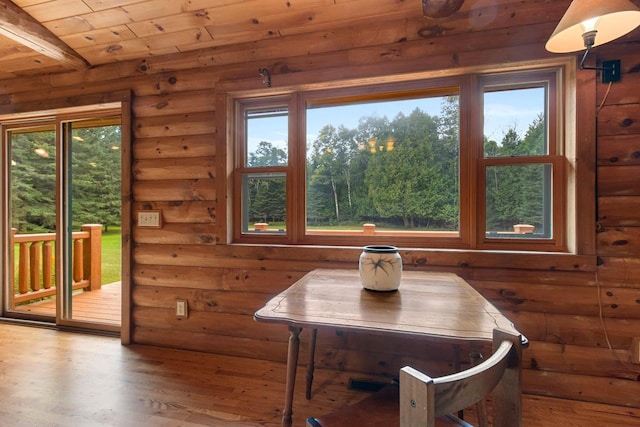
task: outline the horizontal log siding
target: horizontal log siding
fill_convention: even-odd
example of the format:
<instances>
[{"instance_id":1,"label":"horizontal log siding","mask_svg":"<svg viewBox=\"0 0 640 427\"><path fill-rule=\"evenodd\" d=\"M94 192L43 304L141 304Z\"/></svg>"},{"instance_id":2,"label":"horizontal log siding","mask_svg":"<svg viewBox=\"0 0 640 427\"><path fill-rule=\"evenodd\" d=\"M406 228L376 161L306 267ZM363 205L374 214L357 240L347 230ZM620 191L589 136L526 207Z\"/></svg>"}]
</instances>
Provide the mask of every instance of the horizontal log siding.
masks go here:
<instances>
[{"instance_id":1,"label":"horizontal log siding","mask_svg":"<svg viewBox=\"0 0 640 427\"><path fill-rule=\"evenodd\" d=\"M603 311L597 316L591 314L584 324L583 340L590 333L599 334L590 345L581 344L582 354L577 354L573 348L564 348L555 360L571 367L570 369L551 369L565 375L556 377L557 389L563 394L580 392L580 399L596 400L594 389L609 402L637 407L640 399L637 394L640 377L640 365L631 363L629 351L632 337L638 336L640 305L640 224L638 212L640 205L640 193L637 180L640 176L640 95L636 89L640 83L640 55L627 52L613 44L612 53L624 63L624 78L614 85L597 84L597 101L600 106L597 116L597 242L598 264L596 279L596 290ZM590 375L602 377L600 381L580 387L581 378L573 379L575 375L584 375L586 367ZM564 385L567 380L576 387L571 391ZM589 369L587 357L591 358L594 362ZM544 363L554 364L553 358L548 358ZM531 386L535 388L538 380L531 380Z\"/></svg>"},{"instance_id":2,"label":"horizontal log siding","mask_svg":"<svg viewBox=\"0 0 640 427\"><path fill-rule=\"evenodd\" d=\"M133 90L133 213L141 209L162 209L163 229L133 229L133 304L132 335L133 342L282 361L286 359L286 327L253 322L252 315L265 301L315 267L356 267L359 249L248 247L229 247L217 233L218 190L227 173L219 169L215 141L217 133L216 84L231 79L257 79L258 68L269 67L275 86L299 81L364 78L401 73L450 70L555 57L542 48L570 1L532 1L502 2L498 9L488 7L456 16L449 22L426 21L420 16L354 25L348 29L282 37L256 42L95 67L85 71L0 81L0 115L103 101L105 93L124 89ZM640 141L639 58L624 40L608 48L622 58L623 80L614 84L597 118L598 268L590 257L530 256L411 250L402 253L406 268L451 271L463 276L510 317L532 343L525 352L524 390L529 393L640 407L640 365L631 365L629 347L633 336L640 335L640 227L637 213L640 202ZM367 335L320 331L317 353L317 366L391 376L405 363L428 367L437 371L448 371L454 349L411 340L379 340ZM175 298L189 301L189 319L175 319ZM597 102L605 98L606 86L597 84ZM302 334L302 358L307 357L307 331ZM608 46L601 46L598 53L606 56Z\"/></svg>"}]
</instances>

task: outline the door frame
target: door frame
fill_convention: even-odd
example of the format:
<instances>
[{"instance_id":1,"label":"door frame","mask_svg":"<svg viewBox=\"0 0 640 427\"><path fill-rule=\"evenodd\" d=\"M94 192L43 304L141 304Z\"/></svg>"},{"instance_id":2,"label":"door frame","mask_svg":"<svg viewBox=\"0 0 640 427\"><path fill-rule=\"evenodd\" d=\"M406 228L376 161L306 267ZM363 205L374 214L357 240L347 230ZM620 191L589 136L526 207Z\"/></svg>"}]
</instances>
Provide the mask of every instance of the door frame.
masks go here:
<instances>
[{"instance_id":1,"label":"door frame","mask_svg":"<svg viewBox=\"0 0 640 427\"><path fill-rule=\"evenodd\" d=\"M67 157L62 149L62 123L82 118L94 117L109 113L119 113L121 125L121 225L122 244L121 253L121 291L122 295L121 324L119 328L64 319L60 319L61 307L57 308L56 323L57 327L74 330L100 330L108 332L119 332L123 344L131 344L131 283L132 279L131 236L132 221L131 190L132 140L131 91L120 91L107 94L88 95L82 98L83 104L70 108L67 99L50 100L46 102L45 110L32 112L20 110L19 104L15 106L16 113L0 115L0 132L5 133L6 123L11 125L53 118L56 122L56 148L57 152L56 161L58 167L62 167L56 178L57 195L56 206L63 206L66 189L62 189L64 182L60 175L67 172L65 162ZM2 226L0 257L3 283L9 281L11 253L7 250L11 245L11 230L7 225L10 221L8 200L9 188L7 162L2 163L2 179L0 219ZM57 208L56 219L57 224L56 239L61 242L67 241L62 238L66 230L62 223L62 212ZM5 316L5 302L8 296L6 291L0 293L1 317ZM62 269L56 269L56 282L62 285L64 278ZM61 259L65 245L56 245L56 258ZM9 150L6 143L2 145L2 155L6 159ZM62 298L57 298L57 304L62 304ZM2 286L5 290L10 287Z\"/></svg>"}]
</instances>

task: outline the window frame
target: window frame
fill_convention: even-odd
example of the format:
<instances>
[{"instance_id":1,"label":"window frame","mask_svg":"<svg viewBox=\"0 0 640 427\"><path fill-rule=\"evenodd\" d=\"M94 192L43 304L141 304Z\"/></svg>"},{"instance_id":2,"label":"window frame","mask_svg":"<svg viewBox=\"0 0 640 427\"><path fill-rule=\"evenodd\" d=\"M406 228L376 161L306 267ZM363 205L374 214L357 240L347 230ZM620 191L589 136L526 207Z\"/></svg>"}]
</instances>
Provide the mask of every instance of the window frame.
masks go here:
<instances>
[{"instance_id":1,"label":"window frame","mask_svg":"<svg viewBox=\"0 0 640 427\"><path fill-rule=\"evenodd\" d=\"M554 70L530 71L523 72L491 74L480 77L478 86L479 96L479 104L484 111L484 98L485 88L496 89L519 89L534 88L546 84L546 128L547 154L511 157L484 157L484 141L478 144L478 159L477 190L478 195L477 230L477 249L522 250L523 245L531 246L528 250L551 251L566 251L567 246L565 229L568 225L565 220L567 211L566 194L566 174L567 162L564 153L564 139L561 134L562 102L561 69ZM525 239L486 237L486 169L493 166L513 166L534 164L550 164L552 169L551 198L551 218L552 234L550 238L529 238ZM482 127L477 134L484 135Z\"/></svg>"},{"instance_id":2,"label":"window frame","mask_svg":"<svg viewBox=\"0 0 640 427\"><path fill-rule=\"evenodd\" d=\"M563 118L565 92L562 88L569 83L565 78L565 65L556 63L527 70L492 70L486 73L472 73L443 78L420 78L371 84L371 79L363 83L343 84L319 90L317 85L282 88L274 90L224 91L220 105L225 105L234 111L233 117L227 115L226 119L236 135L229 135L229 150L236 158L239 138L243 135L242 125L237 121L239 105L248 105L257 100L272 97L290 97L290 115L301 119L289 121L289 158L287 182L287 231L285 236L271 234L255 235L243 235L238 224L241 199L239 195L237 163L232 161L233 166L230 172L233 184L227 188L233 207L227 210L229 243L240 243L328 246L359 246L375 243L387 243L403 247L454 249L468 250L567 251L567 211L568 162L563 152L564 140L560 123ZM460 144L459 171L460 175L459 232L457 237L433 237L424 232L408 237L398 234L369 236L365 235L325 233L305 234L306 212L304 191L306 158L305 141L306 127L305 118L306 102L319 94L323 100L353 96L372 96L383 87L384 93L447 87L460 87ZM532 163L551 163L553 172L553 206L562 208L552 210L553 239L486 239L485 234L484 170L494 162L483 158L484 143L481 114L472 114L472 110L482 104L483 84L514 84L527 79L537 80L546 75L554 81L549 87L549 93L555 104L548 107L549 132L555 142L549 144L555 151L554 156L544 156L544 161L537 159ZM515 163L524 163L522 158Z\"/></svg>"},{"instance_id":3,"label":"window frame","mask_svg":"<svg viewBox=\"0 0 640 427\"><path fill-rule=\"evenodd\" d=\"M298 94L299 99L300 117L304 117L307 104L328 104L342 100L359 101L376 100L405 99L431 96L435 97L456 94L459 98L460 118L459 139L459 226L457 232L400 231L393 233L376 231L375 237L359 231L334 233L329 231L308 233L304 228L306 224L306 206L300 206L298 213L302 228L299 233L300 239L299 244L336 246L355 245L363 246L371 243L411 247L422 247L427 241L430 246L444 248L469 247L471 233L469 218L463 218L463 212L469 211L469 186L464 184L468 179L467 168L463 167L463 158L469 157L468 146L463 147L460 141L467 137L467 131L462 124L463 118L469 115L469 105L462 94L470 87L469 76L456 76L448 78L419 79L405 82L383 84L384 90L380 91L380 85L368 85L326 90L303 91ZM301 173L302 184L296 188L298 193L295 198L304 202L306 198L306 172L303 167ZM302 120L298 137L300 141L306 141L306 120ZM304 150L300 150L296 164L306 166L306 145ZM442 237L453 233L457 236Z\"/></svg>"},{"instance_id":4,"label":"window frame","mask_svg":"<svg viewBox=\"0 0 640 427\"><path fill-rule=\"evenodd\" d=\"M232 197L234 214L233 229L233 240L239 242L262 242L266 240L279 244L288 244L295 240L293 226L287 226L285 234L271 233L258 235L245 233L243 229L244 207L242 193L244 175L257 174L283 173L285 177L285 186L287 195L294 193L297 182L295 178L295 170L291 154L296 152L298 144L292 136L295 130L296 104L296 97L292 94L285 94L256 98L247 98L235 101L235 118L244 117L247 111L261 109L286 106L288 111L288 141L287 146L288 152L287 165L281 166L247 167L246 136L245 120L235 120L235 133L233 177L233 188L237 190L233 193L240 196ZM288 219L295 206L294 200L287 196L285 208L286 215ZM294 120L290 120L293 113Z\"/></svg>"}]
</instances>

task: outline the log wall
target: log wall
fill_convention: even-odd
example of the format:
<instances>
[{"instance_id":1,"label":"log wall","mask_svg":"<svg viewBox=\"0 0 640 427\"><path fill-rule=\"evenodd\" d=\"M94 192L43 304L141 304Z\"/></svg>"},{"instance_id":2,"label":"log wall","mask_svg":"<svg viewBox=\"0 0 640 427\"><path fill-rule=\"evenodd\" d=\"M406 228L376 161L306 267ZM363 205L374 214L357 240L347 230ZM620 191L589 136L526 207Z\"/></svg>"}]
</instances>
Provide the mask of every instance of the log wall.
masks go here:
<instances>
[{"instance_id":1,"label":"log wall","mask_svg":"<svg viewBox=\"0 0 640 427\"><path fill-rule=\"evenodd\" d=\"M307 249L225 245L225 237L218 235L224 200L217 200L226 175L217 156L216 137L220 120L216 110L216 86L222 81L257 79L258 68L271 68L274 85L301 77L305 79L369 78L401 73L446 70L551 58L543 46L569 2L519 1L496 8L487 7L447 24L426 22L422 17L356 25L348 29L279 39L102 66L81 72L0 81L0 114L77 105L111 91L128 90L133 92L132 213L145 209L162 209L164 225L161 229L132 229L132 314L130 335L133 342L282 361L286 359L286 331L282 326L257 324L251 316L265 301L315 267L355 267L360 249ZM598 55L620 55L624 76L607 94L607 86L599 83L594 98L603 106L586 126L597 126L597 141L586 141L582 150L598 152L591 168L597 172L597 230L595 241L599 266L585 257L584 263L537 255L509 258L497 255L446 251L413 250L403 253L406 268L442 270L459 273L501 309L532 342L525 352L524 390L530 393L630 406L640 408L640 365L631 364L630 346L633 336L640 336L640 219L636 210L640 205L640 58L637 48L640 36L636 30L634 38L598 48ZM317 365L379 375L395 375L398 367L429 354L435 369L447 370L451 349L440 349L415 341L384 342L360 334L320 333L317 354ZM184 321L175 319L175 298L188 299L190 317Z\"/></svg>"}]
</instances>

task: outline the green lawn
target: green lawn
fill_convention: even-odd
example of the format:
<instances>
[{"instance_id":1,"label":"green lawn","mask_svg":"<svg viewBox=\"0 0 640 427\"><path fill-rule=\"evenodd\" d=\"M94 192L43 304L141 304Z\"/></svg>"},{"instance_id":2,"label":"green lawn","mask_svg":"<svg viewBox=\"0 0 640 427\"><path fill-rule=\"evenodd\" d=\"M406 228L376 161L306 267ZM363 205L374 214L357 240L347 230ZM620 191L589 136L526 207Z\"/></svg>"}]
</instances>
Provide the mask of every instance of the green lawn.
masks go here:
<instances>
[{"instance_id":1,"label":"green lawn","mask_svg":"<svg viewBox=\"0 0 640 427\"><path fill-rule=\"evenodd\" d=\"M121 231L120 227L110 226L108 232L103 232L102 239L102 283L106 284L122 280L121 279Z\"/></svg>"}]
</instances>

